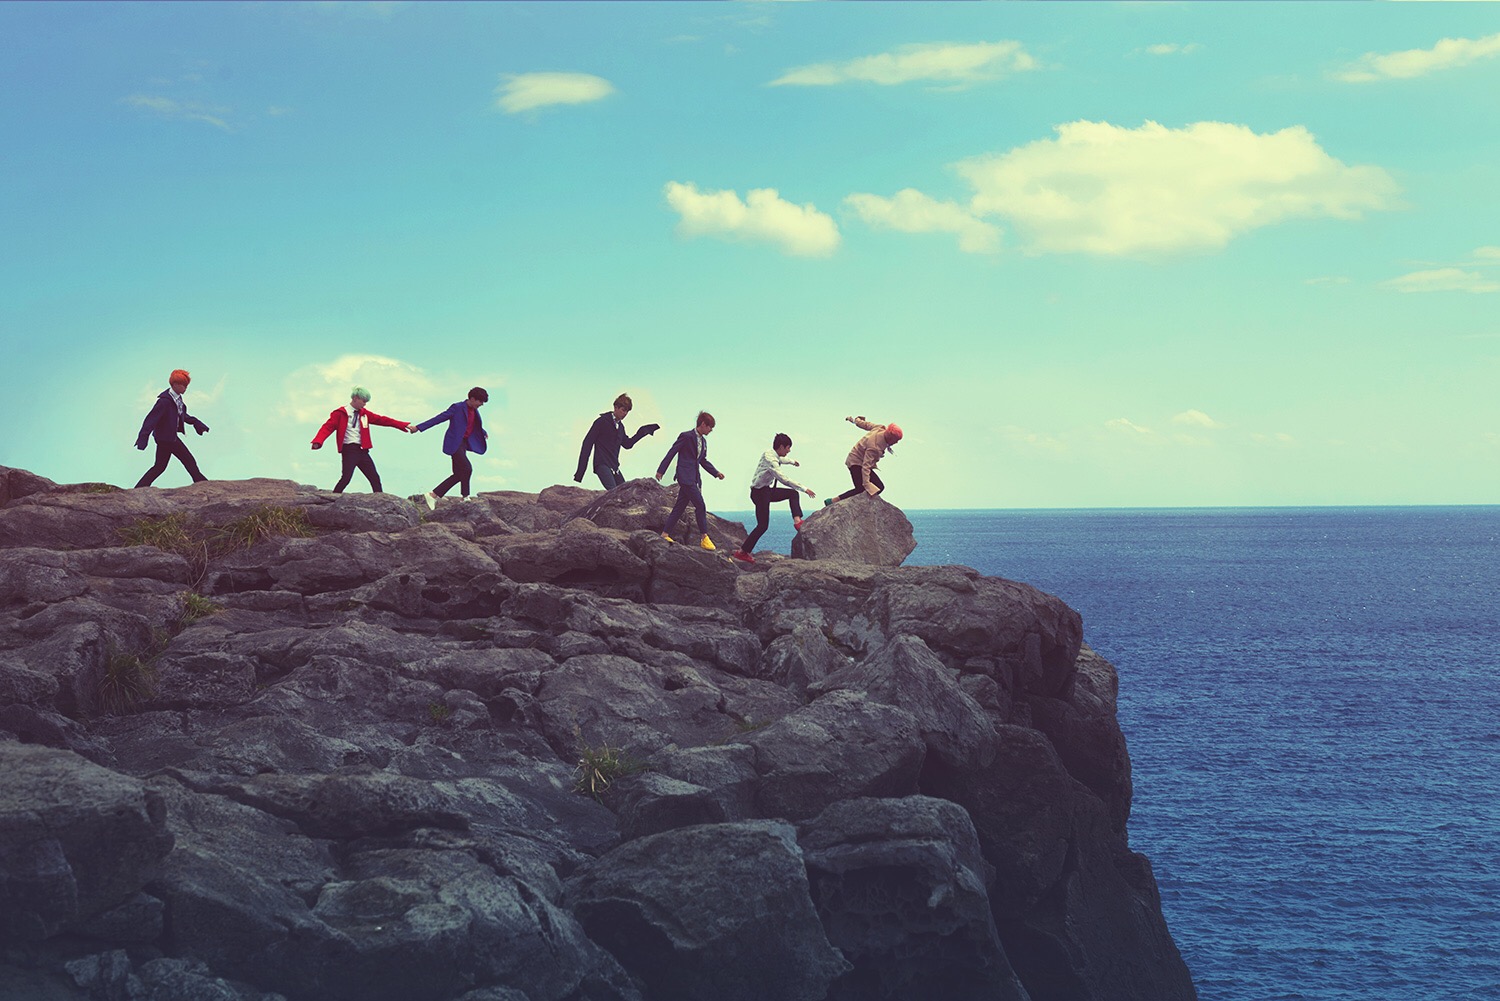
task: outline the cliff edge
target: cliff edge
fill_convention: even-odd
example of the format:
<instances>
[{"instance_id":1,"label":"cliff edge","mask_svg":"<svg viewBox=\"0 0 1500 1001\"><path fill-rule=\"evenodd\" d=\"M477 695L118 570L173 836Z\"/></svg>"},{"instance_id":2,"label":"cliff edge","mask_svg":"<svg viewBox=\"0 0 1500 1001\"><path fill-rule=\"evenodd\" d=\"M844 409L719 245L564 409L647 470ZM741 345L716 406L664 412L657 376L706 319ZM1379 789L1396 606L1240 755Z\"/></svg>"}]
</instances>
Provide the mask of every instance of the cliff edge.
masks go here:
<instances>
[{"instance_id":1,"label":"cliff edge","mask_svg":"<svg viewBox=\"0 0 1500 1001\"><path fill-rule=\"evenodd\" d=\"M3 996L119 1001L820 1001L1186 1001L1196 994L1166 927L1149 862L1127 847L1131 768L1115 713L1115 669L1083 644L1080 616L1052 595L967 569L764 556L750 567L726 559L744 528L713 518L718 554L666 542L654 530L672 495L653 481L635 481L610 494L570 487L491 493L429 513L396 495L334 494L280 480L213 481L170 490L67 486L0 466L0 971ZM837 538L862 511L852 502L813 514L823 538Z\"/></svg>"}]
</instances>

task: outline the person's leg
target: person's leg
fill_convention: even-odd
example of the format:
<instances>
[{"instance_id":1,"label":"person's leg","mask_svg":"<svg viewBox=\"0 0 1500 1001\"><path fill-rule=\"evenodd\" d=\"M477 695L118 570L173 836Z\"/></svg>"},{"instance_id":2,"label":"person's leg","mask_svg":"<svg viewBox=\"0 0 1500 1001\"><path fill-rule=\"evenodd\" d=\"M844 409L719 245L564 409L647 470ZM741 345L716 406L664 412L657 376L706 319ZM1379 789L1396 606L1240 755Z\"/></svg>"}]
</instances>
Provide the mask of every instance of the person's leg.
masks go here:
<instances>
[{"instance_id":1,"label":"person's leg","mask_svg":"<svg viewBox=\"0 0 1500 1001\"><path fill-rule=\"evenodd\" d=\"M180 438L174 437L171 443L172 454L176 456L189 474L193 482L203 482L208 478L201 472L194 457L184 441Z\"/></svg>"},{"instance_id":2,"label":"person's leg","mask_svg":"<svg viewBox=\"0 0 1500 1001\"><path fill-rule=\"evenodd\" d=\"M464 450L461 449L451 457L452 474L441 482L432 492L436 497L443 497L448 490L464 481L464 468L472 469L468 462Z\"/></svg>"},{"instance_id":3,"label":"person's leg","mask_svg":"<svg viewBox=\"0 0 1500 1001\"><path fill-rule=\"evenodd\" d=\"M847 467L853 483L853 488L837 496L835 500L841 500L849 498L863 492L864 488L861 482L860 475L861 467L851 466Z\"/></svg>"},{"instance_id":4,"label":"person's leg","mask_svg":"<svg viewBox=\"0 0 1500 1001\"><path fill-rule=\"evenodd\" d=\"M341 462L341 475L332 491L341 494L348 485L355 470L357 461L355 457L356 447L352 445L346 445L340 454Z\"/></svg>"},{"instance_id":5,"label":"person's leg","mask_svg":"<svg viewBox=\"0 0 1500 1001\"><path fill-rule=\"evenodd\" d=\"M136 487L150 486L159 475L165 471L172 454L170 443L157 441L155 460L153 464L137 483Z\"/></svg>"},{"instance_id":6,"label":"person's leg","mask_svg":"<svg viewBox=\"0 0 1500 1001\"><path fill-rule=\"evenodd\" d=\"M784 501L788 501L794 518L800 518L802 514L798 490L787 488L778 488L771 491L768 500L769 504Z\"/></svg>"},{"instance_id":7,"label":"person's leg","mask_svg":"<svg viewBox=\"0 0 1500 1001\"><path fill-rule=\"evenodd\" d=\"M694 485L693 490L697 527L700 537L708 535L706 508L700 486Z\"/></svg>"},{"instance_id":8,"label":"person's leg","mask_svg":"<svg viewBox=\"0 0 1500 1001\"><path fill-rule=\"evenodd\" d=\"M750 491L756 517L755 527L743 544L740 551L748 554L752 552L756 544L770 525L770 502L769 491L764 488L757 488Z\"/></svg>"},{"instance_id":9,"label":"person's leg","mask_svg":"<svg viewBox=\"0 0 1500 1001\"><path fill-rule=\"evenodd\" d=\"M623 483L623 479L618 469L601 466L596 466L594 470L605 490L612 490Z\"/></svg>"},{"instance_id":10,"label":"person's leg","mask_svg":"<svg viewBox=\"0 0 1500 1001\"><path fill-rule=\"evenodd\" d=\"M879 493L883 493L884 485L878 475L872 470L869 475L870 482L876 487Z\"/></svg>"},{"instance_id":11,"label":"person's leg","mask_svg":"<svg viewBox=\"0 0 1500 1001\"><path fill-rule=\"evenodd\" d=\"M356 449L356 465L369 482L374 493L383 493L381 480L372 457L367 449L361 448Z\"/></svg>"},{"instance_id":12,"label":"person's leg","mask_svg":"<svg viewBox=\"0 0 1500 1001\"><path fill-rule=\"evenodd\" d=\"M676 499L673 507L662 529L662 534L669 535L675 528L677 521L685 510L691 496L690 489L687 485L679 484Z\"/></svg>"},{"instance_id":13,"label":"person's leg","mask_svg":"<svg viewBox=\"0 0 1500 1001\"><path fill-rule=\"evenodd\" d=\"M473 469L471 461L467 457L467 451L461 451L455 455L455 467L461 460L462 466L460 473L460 484L461 496L465 498L470 497L470 486Z\"/></svg>"}]
</instances>

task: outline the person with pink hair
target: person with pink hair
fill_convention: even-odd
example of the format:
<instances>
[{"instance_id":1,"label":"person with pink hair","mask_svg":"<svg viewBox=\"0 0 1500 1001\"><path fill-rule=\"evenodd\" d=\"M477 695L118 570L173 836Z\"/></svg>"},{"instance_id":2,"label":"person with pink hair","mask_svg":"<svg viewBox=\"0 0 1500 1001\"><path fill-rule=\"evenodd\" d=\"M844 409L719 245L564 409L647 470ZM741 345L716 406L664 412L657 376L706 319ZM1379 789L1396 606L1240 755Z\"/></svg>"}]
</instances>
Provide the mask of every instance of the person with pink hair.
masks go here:
<instances>
[{"instance_id":1,"label":"person with pink hair","mask_svg":"<svg viewBox=\"0 0 1500 1001\"><path fill-rule=\"evenodd\" d=\"M190 382L190 374L184 369L174 369L169 376L169 388L160 393L154 406L145 419L138 435L136 446L137 450L145 450L148 438L154 438L156 443L155 462L134 486L139 487L150 486L165 469L173 456L178 458L194 482L201 482L208 479L200 470L193 455L180 436L190 424L200 436L210 430L205 423L189 414L183 397Z\"/></svg>"},{"instance_id":2,"label":"person with pink hair","mask_svg":"<svg viewBox=\"0 0 1500 1001\"><path fill-rule=\"evenodd\" d=\"M862 416L851 416L844 419L867 432L855 445L845 459L853 484L851 489L831 499L828 503L849 498L861 492L874 496L884 491L884 484L875 472L876 465L889 449L905 435L896 423L879 424L868 421Z\"/></svg>"}]
</instances>

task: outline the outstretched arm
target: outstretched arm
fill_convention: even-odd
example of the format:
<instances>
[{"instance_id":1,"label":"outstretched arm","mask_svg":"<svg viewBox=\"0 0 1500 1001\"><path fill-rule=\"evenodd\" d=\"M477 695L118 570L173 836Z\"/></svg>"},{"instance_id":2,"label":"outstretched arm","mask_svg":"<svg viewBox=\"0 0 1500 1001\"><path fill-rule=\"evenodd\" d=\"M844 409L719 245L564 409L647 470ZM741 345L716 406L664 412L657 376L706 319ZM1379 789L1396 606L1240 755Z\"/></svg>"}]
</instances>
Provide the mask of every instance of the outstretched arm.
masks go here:
<instances>
[{"instance_id":1,"label":"outstretched arm","mask_svg":"<svg viewBox=\"0 0 1500 1001\"><path fill-rule=\"evenodd\" d=\"M648 424L640 427L634 436L629 437L622 442L622 446L627 449L631 448L643 438L653 433L661 427L657 424Z\"/></svg>"},{"instance_id":2,"label":"outstretched arm","mask_svg":"<svg viewBox=\"0 0 1500 1001\"><path fill-rule=\"evenodd\" d=\"M588 457L595 444L600 428L600 422L602 418L596 418L592 424L583 441L574 478L575 482L582 482Z\"/></svg>"}]
</instances>

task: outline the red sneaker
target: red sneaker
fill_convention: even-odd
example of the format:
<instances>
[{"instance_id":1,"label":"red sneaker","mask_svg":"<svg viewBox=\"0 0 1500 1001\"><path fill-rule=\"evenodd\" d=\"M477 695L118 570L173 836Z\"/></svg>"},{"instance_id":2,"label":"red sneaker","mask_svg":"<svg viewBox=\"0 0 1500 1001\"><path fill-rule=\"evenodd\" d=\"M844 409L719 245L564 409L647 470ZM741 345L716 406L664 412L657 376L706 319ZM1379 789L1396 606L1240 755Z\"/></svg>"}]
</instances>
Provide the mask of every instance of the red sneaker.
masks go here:
<instances>
[{"instance_id":1,"label":"red sneaker","mask_svg":"<svg viewBox=\"0 0 1500 1001\"><path fill-rule=\"evenodd\" d=\"M803 524L804 519L800 517L796 517L793 522L794 526L794 530L799 531Z\"/></svg>"},{"instance_id":2,"label":"red sneaker","mask_svg":"<svg viewBox=\"0 0 1500 1001\"><path fill-rule=\"evenodd\" d=\"M755 563L754 558L750 554L740 550L737 550L732 553L732 558L751 564Z\"/></svg>"}]
</instances>

